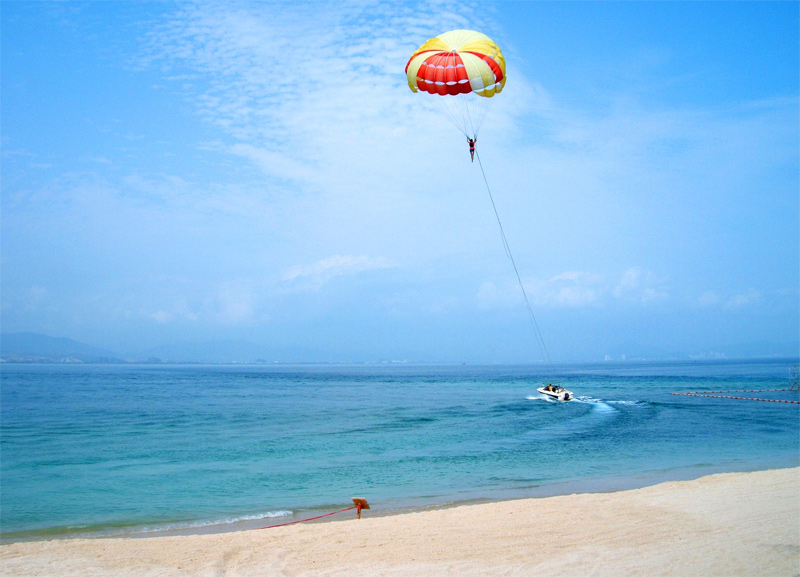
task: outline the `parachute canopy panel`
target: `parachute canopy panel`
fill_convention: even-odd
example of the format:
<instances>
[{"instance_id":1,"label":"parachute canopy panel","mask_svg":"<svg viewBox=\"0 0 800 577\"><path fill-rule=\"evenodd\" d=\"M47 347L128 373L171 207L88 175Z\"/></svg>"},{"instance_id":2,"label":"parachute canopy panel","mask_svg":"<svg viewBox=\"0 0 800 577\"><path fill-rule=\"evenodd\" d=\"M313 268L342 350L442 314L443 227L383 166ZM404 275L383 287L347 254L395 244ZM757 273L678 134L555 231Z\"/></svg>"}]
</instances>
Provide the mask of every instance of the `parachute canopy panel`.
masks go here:
<instances>
[{"instance_id":1,"label":"parachute canopy panel","mask_svg":"<svg viewBox=\"0 0 800 577\"><path fill-rule=\"evenodd\" d=\"M410 89L415 92L422 91L443 96L473 93L485 97L491 97L502 91L506 78L505 60L500 49L487 35L471 30L454 30L430 39L413 53L406 66L406 72Z\"/></svg>"}]
</instances>

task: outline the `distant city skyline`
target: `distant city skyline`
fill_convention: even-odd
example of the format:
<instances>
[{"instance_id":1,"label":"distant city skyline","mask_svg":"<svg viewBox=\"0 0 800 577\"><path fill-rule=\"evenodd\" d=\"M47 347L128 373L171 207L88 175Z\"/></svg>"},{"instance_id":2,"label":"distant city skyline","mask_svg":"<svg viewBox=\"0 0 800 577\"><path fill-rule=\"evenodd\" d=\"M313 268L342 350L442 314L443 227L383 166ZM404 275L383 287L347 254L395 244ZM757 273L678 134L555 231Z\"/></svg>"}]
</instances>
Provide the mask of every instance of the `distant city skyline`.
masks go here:
<instances>
[{"instance_id":1,"label":"distant city skyline","mask_svg":"<svg viewBox=\"0 0 800 577\"><path fill-rule=\"evenodd\" d=\"M453 28L484 31L502 48L508 67L507 87L491 103L477 146L535 318L554 362L612 359L750 357L800 354L800 5L794 2L681 3L429 2L258 2L5 2L2 14L2 251L0 323L4 333L30 332L72 339L125 354L176 343L251 342L292 361L542 362L477 162L471 164L465 138L431 106L431 95L411 93L403 71L408 57L426 39Z\"/></svg>"}]
</instances>

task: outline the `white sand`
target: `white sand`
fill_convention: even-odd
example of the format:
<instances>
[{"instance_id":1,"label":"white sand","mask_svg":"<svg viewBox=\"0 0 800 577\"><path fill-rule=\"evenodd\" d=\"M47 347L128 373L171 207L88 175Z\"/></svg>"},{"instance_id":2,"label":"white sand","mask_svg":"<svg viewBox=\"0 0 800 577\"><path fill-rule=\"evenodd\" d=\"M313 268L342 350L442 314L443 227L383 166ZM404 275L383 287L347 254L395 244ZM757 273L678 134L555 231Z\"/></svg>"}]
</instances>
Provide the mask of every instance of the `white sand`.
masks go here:
<instances>
[{"instance_id":1,"label":"white sand","mask_svg":"<svg viewBox=\"0 0 800 577\"><path fill-rule=\"evenodd\" d=\"M346 520L222 534L143 538L81 539L8 544L0 547L0 572L4 576L171 576L175 575L220 576L334 575L361 576L438 575L605 576L800 576L800 468L752 473L715 475L689 482L670 482L638 490L511 501L375 518L367 510L360 521L343 513Z\"/></svg>"}]
</instances>

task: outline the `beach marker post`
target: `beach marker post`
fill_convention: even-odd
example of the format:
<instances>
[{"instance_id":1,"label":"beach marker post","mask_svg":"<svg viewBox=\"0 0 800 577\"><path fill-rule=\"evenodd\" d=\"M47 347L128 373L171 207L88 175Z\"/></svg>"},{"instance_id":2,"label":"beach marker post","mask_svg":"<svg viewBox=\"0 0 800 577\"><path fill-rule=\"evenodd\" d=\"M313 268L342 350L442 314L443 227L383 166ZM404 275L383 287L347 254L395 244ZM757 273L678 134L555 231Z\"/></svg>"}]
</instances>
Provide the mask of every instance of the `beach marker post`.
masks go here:
<instances>
[{"instance_id":1,"label":"beach marker post","mask_svg":"<svg viewBox=\"0 0 800 577\"><path fill-rule=\"evenodd\" d=\"M258 528L260 529L264 529L280 527L296 524L319 519L327 517L355 509L357 510L358 519L361 519L361 509L371 509L366 499L362 498L352 498L354 506L309 518L283 523Z\"/></svg>"},{"instance_id":2,"label":"beach marker post","mask_svg":"<svg viewBox=\"0 0 800 577\"><path fill-rule=\"evenodd\" d=\"M361 517L361 513L362 509L371 509L366 499L362 498L351 498L354 504L357 512L357 518L360 519Z\"/></svg>"}]
</instances>

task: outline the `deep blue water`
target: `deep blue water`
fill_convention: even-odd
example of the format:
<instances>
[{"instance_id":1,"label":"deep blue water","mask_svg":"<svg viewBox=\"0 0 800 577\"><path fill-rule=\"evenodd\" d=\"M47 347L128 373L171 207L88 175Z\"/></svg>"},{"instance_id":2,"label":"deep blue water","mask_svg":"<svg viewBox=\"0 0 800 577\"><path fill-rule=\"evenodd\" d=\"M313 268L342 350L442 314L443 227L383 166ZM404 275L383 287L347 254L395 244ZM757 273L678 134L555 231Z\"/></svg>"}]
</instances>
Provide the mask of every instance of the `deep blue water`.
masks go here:
<instances>
[{"instance_id":1,"label":"deep blue water","mask_svg":"<svg viewBox=\"0 0 800 577\"><path fill-rule=\"evenodd\" d=\"M580 491L619 489L725 471L739 471L800 466L800 405L674 395L670 392L784 388L790 385L790 369L797 359L741 362L642 363L559 366L555 375L530 366L327 365L210 366L2 365L0 395L0 528L6 540L86 533L198 528L218 530L262 526L344 508L355 496L367 497L373 506L371 514L411 507L438 506L459 501L539 496ZM556 380L576 394L577 401L562 403L546 400L535 389L544 381ZM743 395L798 400L797 391Z\"/></svg>"}]
</instances>

